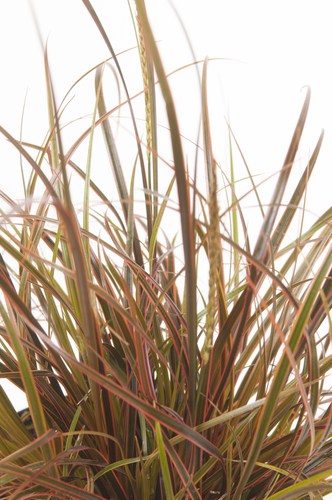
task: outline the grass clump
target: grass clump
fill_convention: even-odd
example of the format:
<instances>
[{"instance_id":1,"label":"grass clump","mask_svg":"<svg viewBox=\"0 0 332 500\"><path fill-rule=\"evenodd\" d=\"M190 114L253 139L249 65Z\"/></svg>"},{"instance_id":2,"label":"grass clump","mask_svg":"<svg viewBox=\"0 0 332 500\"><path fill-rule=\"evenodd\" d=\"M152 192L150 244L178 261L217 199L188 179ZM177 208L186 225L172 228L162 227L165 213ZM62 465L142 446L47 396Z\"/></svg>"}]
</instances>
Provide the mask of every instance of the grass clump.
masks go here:
<instances>
[{"instance_id":1,"label":"grass clump","mask_svg":"<svg viewBox=\"0 0 332 500\"><path fill-rule=\"evenodd\" d=\"M119 106L128 106L136 148L131 173L121 159L110 119L116 110L108 109L103 92L103 64L95 68L96 103L90 127L64 152L61 107L56 105L46 56L45 61L50 130L42 146L17 140L1 126L0 131L19 153L30 174L23 205L2 194L11 211L2 212L0 279L1 294L0 373L25 392L29 406L30 429L18 415L4 390L0 389L0 498L126 499L220 498L239 499L319 498L332 489L331 405L327 377L332 365L330 346L332 290L331 207L292 241L289 231L303 199L324 138L322 133L303 173L290 194L286 192L309 109L310 90L307 94L267 210L260 202L259 188L249 176L263 220L255 243L249 236L235 181L235 167L231 162L230 183L213 155L207 94L207 59L202 66L202 147L207 186L200 186L186 163L179 124L169 84L142 0L136 0L137 16L133 15L136 25L146 111L146 133L143 141L120 62L102 25L89 0L82 0L110 51L112 65L126 96ZM101 129L119 203L112 202L92 177L93 147ZM158 150L156 86L160 88L168 119L172 161L167 167ZM73 201L73 186L79 178L83 184L83 211L79 214ZM79 165L72 157L88 138L86 168ZM174 237L166 221L179 216L180 236ZM144 211L137 209L137 178L144 194ZM103 208L95 210L91 197Z\"/></svg>"}]
</instances>

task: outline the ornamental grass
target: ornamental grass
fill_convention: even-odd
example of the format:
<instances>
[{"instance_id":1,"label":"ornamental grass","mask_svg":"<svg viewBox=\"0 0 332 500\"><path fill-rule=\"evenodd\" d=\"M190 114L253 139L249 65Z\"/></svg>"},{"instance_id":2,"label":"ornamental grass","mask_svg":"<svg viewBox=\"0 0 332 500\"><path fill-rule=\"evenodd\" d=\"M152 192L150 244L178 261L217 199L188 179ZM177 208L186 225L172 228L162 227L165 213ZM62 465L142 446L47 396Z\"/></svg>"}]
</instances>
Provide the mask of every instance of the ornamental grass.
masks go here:
<instances>
[{"instance_id":1,"label":"ornamental grass","mask_svg":"<svg viewBox=\"0 0 332 500\"><path fill-rule=\"evenodd\" d=\"M332 227L331 207L306 225L306 193L323 140L322 132L299 177L293 171L310 104L310 89L306 91L281 169L274 176L274 186L268 203L262 201L266 183L255 180L234 132L229 127L229 164L221 164L213 153L217 146L212 138L211 101L207 96L209 60L192 62L199 70L201 89L201 130L193 158L187 156L173 92L142 0L136 0L132 18L137 37L137 56L141 71L141 93L130 96L120 54L116 54L106 29L89 0L82 0L82 9L86 9L109 50L110 59L89 70L72 88L94 75L95 104L88 127L68 147L63 119L67 97L57 103L46 50L45 66L49 128L43 144L32 144L0 127L0 132L17 152L24 169L24 202L19 202L0 192L7 209L1 209L0 242L0 373L25 393L28 409L18 414L6 390L0 388L0 498L21 499L247 499L315 499L332 491L331 383ZM128 109L127 127L132 139L127 158L120 152L116 127L117 113ZM105 94L104 74L110 67L122 93L117 106L109 107ZM247 169L247 192L239 194L235 155ZM95 149L103 149L103 182L94 180ZM255 201L254 223L246 211L246 198L250 195ZM159 109L166 112L168 130L159 128ZM165 134L169 142L167 159L158 147ZM138 98L145 102L145 119L134 107ZM82 204L77 208L77 186L82 188ZM80 163L75 158L79 150L85 150ZM114 197L108 195L108 184L113 185Z\"/></svg>"}]
</instances>

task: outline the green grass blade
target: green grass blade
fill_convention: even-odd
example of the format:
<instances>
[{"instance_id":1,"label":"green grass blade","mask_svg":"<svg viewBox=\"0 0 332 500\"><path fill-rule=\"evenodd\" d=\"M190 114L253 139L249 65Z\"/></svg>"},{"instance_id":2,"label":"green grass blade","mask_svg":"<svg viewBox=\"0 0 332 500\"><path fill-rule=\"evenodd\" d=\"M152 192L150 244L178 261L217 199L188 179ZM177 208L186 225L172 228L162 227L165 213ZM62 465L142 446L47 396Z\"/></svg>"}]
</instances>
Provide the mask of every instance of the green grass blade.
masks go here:
<instances>
[{"instance_id":1,"label":"green grass blade","mask_svg":"<svg viewBox=\"0 0 332 500\"><path fill-rule=\"evenodd\" d=\"M14 328L15 323L12 318L10 312L8 314L2 303L0 301L0 312L8 333L10 337L13 348L17 357L18 362L25 390L28 400L29 406L37 435L41 436L47 432L47 427L45 418L40 399L27 357L26 357L20 338L20 333ZM51 444L47 443L42 448L44 456L46 462L53 459L54 454L54 450ZM54 476L58 475L57 474L56 468L52 468L50 473Z\"/></svg>"},{"instance_id":2,"label":"green grass blade","mask_svg":"<svg viewBox=\"0 0 332 500\"><path fill-rule=\"evenodd\" d=\"M290 362L287 348L283 354L273 378L272 384L265 403L260 415L256 433L253 439L252 444L245 468L240 480L234 496L234 500L240 500L244 488L254 467L267 432L274 410L275 402L290 371ZM287 341L291 354L294 353L299 342L304 334L310 313L326 276L330 268L332 261L332 247L323 262L320 269L315 277L312 281L310 288L301 306L294 325ZM314 435L312 430L311 440L312 438L312 448L314 445Z\"/></svg>"},{"instance_id":3,"label":"green grass blade","mask_svg":"<svg viewBox=\"0 0 332 500\"><path fill-rule=\"evenodd\" d=\"M293 485L289 487L285 488L279 492L267 497L267 500L294 500L299 498L303 495L307 493L314 494L318 490L319 493L330 492L331 490L331 483L323 481L330 478L332 474L332 469L330 468L318 474L316 474L307 479L300 481Z\"/></svg>"},{"instance_id":4,"label":"green grass blade","mask_svg":"<svg viewBox=\"0 0 332 500\"><path fill-rule=\"evenodd\" d=\"M170 472L165 449L163 441L162 431L159 422L156 422L155 427L156 434L157 444L159 450L159 454L161 467L163 478L163 482L165 491L166 499L170 500L174 499L173 486L172 488L171 474Z\"/></svg>"}]
</instances>

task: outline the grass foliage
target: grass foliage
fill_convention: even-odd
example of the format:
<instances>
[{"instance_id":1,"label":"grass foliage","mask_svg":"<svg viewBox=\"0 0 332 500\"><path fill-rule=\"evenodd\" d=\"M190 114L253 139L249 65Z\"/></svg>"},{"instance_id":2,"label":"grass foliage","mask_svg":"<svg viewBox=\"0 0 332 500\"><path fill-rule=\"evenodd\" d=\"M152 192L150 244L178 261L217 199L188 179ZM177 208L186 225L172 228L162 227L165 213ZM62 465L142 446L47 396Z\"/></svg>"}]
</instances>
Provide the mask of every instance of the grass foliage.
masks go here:
<instances>
[{"instance_id":1,"label":"grass foliage","mask_svg":"<svg viewBox=\"0 0 332 500\"><path fill-rule=\"evenodd\" d=\"M294 183L292 173L311 100L308 90L268 207L260 202L260 188L249 173L248 180L262 221L256 241L249 236L237 191L235 164L223 169L214 158L207 92L208 60L201 65L202 113L202 155L193 166L187 164L172 93L142 0L137 0L133 20L138 39L147 130L143 137L117 54L89 0L82 0L109 49L112 66L125 97L116 109L108 109L104 95L103 64L95 68L96 103L90 127L65 152L60 107L56 105L46 52L45 59L49 131L42 146L16 139L1 126L0 131L19 153L29 178L25 188L25 202L20 204L1 193L10 209L2 212L0 272L0 373L26 393L33 429L29 431L2 388L0 392L0 498L115 499L263 499L319 498L332 490L332 410L327 377L332 365L330 346L332 290L331 208L294 238L290 229L303 211L302 203L323 139L321 135L300 179ZM94 181L92 168L95 134L102 132L118 203L113 202ZM136 147L131 167L121 159L111 117L125 104L129 110ZM166 109L172 161L167 165L158 152L157 87ZM78 177L84 184L83 212L77 212L71 195ZM74 163L73 155L88 140L85 166ZM144 193L144 210L136 202L137 182ZM197 169L206 171L206 186L196 181ZM178 217L180 234L175 237L169 223ZM92 208L91 197L99 200L99 210ZM239 147L230 134L229 147Z\"/></svg>"}]
</instances>

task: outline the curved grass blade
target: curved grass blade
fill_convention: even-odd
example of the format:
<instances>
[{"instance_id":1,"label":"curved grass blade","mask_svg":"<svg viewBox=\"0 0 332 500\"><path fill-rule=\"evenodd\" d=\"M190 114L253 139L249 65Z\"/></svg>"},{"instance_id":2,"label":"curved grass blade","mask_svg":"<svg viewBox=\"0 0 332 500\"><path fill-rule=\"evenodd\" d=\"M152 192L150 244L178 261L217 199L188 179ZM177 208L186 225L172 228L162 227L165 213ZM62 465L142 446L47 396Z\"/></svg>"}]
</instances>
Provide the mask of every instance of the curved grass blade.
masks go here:
<instances>
[{"instance_id":1,"label":"curved grass blade","mask_svg":"<svg viewBox=\"0 0 332 500\"><path fill-rule=\"evenodd\" d=\"M111 128L108 120L102 120L102 127L109 157L119 196L126 223L128 224L129 216L129 208L130 200L120 160ZM98 68L96 74L96 88L99 95L98 102L98 109L100 117L106 115L106 107L103 95L102 82L101 78L102 74L101 68ZM134 254L139 265L143 267L143 260L136 228L133 221L134 239ZM149 200L146 201L147 211L151 204Z\"/></svg>"},{"instance_id":2,"label":"curved grass blade","mask_svg":"<svg viewBox=\"0 0 332 500\"><path fill-rule=\"evenodd\" d=\"M104 497L83 490L63 481L48 476L36 475L36 471L27 469L11 464L0 464L0 470L2 474L8 475L16 479L25 480L29 484L30 479L34 482L32 483L43 487L47 491L61 495L65 498L71 498L77 500L102 500ZM14 496L9 497L14 500L16 497L14 492Z\"/></svg>"},{"instance_id":3,"label":"curved grass blade","mask_svg":"<svg viewBox=\"0 0 332 500\"><path fill-rule=\"evenodd\" d=\"M286 349L283 354L278 366L274 374L270 390L267 395L266 401L260 415L256 430L245 467L234 495L234 500L240 500L247 481L251 474L260 451L268 429L274 410L274 406L284 383L288 376L290 368L289 356ZM323 282L331 266L332 260L332 246L311 284L305 299L301 305L294 325L287 341L291 353L294 353L305 331L307 322L316 299L319 294ZM314 448L314 433L311 429L311 448Z\"/></svg>"},{"instance_id":4,"label":"curved grass blade","mask_svg":"<svg viewBox=\"0 0 332 500\"><path fill-rule=\"evenodd\" d=\"M39 437L47 433L47 426L40 398L29 363L26 356L20 339L20 335L15 326L15 322L11 316L14 313L8 313L0 301L0 313L10 337L13 348L17 357L22 379L27 397L36 432ZM43 445L42 449L45 461L51 461L54 456L54 450L52 445L48 442ZM57 469L52 467L50 472L52 476L57 477ZM0 286L3 279L0 271Z\"/></svg>"},{"instance_id":5,"label":"curved grass blade","mask_svg":"<svg viewBox=\"0 0 332 500\"><path fill-rule=\"evenodd\" d=\"M193 419L196 404L197 372L197 307L196 303L195 262L194 233L190 209L189 188L186 173L180 132L173 99L157 46L152 33L146 13L143 0L136 0L137 10L143 29L145 43L151 54L165 103L169 123L178 193L182 236L185 265L186 309L186 315L188 326L189 375L189 402L191 417Z\"/></svg>"},{"instance_id":6,"label":"curved grass blade","mask_svg":"<svg viewBox=\"0 0 332 500\"><path fill-rule=\"evenodd\" d=\"M268 261L268 258L270 246L270 239L272 232L287 184L299 145L305 124L309 108L311 92L309 88L308 88L302 109L282 168L268 209L263 222L254 250L254 256L265 263ZM257 283L259 278L257 274L257 269L251 267L250 280L253 283Z\"/></svg>"},{"instance_id":7,"label":"curved grass blade","mask_svg":"<svg viewBox=\"0 0 332 500\"><path fill-rule=\"evenodd\" d=\"M82 1L96 25L108 48L113 58L115 64L120 76L121 81L123 85L127 100L131 117L135 135L138 153L139 160L141 168L141 174L142 178L143 186L147 194L148 186L146 176L143 156L142 152L141 143L137 127L136 120L129 93L126 82L117 57L115 52L104 28L90 1L88 0L82 0ZM149 235L150 237L151 229L151 224L152 220L150 210L151 212L151 200L149 200L149 196L146 194L148 197L146 205L147 213L147 219Z\"/></svg>"},{"instance_id":8,"label":"curved grass blade","mask_svg":"<svg viewBox=\"0 0 332 500\"><path fill-rule=\"evenodd\" d=\"M299 498L303 495L307 493L318 493L331 492L331 486L330 482L326 482L325 480L330 478L332 474L332 470L331 468L324 471L314 475L307 479L300 481L293 485L284 489L277 493L270 496L268 496L266 500L295 500Z\"/></svg>"}]
</instances>

